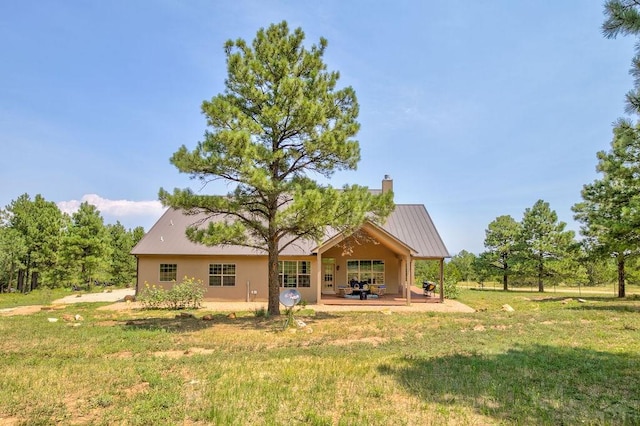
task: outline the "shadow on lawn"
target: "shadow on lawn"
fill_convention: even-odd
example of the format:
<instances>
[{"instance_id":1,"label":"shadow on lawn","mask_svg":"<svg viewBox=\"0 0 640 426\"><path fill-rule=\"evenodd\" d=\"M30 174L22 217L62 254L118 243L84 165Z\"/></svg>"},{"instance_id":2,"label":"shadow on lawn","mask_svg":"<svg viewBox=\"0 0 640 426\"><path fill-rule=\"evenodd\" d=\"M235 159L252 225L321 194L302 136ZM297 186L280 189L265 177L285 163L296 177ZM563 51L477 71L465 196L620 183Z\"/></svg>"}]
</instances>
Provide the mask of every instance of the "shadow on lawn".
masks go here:
<instances>
[{"instance_id":1,"label":"shadow on lawn","mask_svg":"<svg viewBox=\"0 0 640 426\"><path fill-rule=\"evenodd\" d=\"M524 424L640 424L640 418L640 356L636 354L614 354L586 349L534 345L494 355L454 355L430 359L418 359L407 357L395 363L380 366L379 371L383 374L391 375L409 391L427 402L450 406L466 406L476 410L479 414L509 423Z\"/></svg>"},{"instance_id":2,"label":"shadow on lawn","mask_svg":"<svg viewBox=\"0 0 640 426\"><path fill-rule=\"evenodd\" d=\"M571 304L566 305L568 309L579 310L601 310L608 311L631 312L640 312L640 298L634 296L627 298L592 296L587 296L578 298L572 297L546 297L538 299L532 299L532 301L541 303L556 302L556 303L570 301ZM577 302L577 298L585 301L584 303Z\"/></svg>"},{"instance_id":3,"label":"shadow on lawn","mask_svg":"<svg viewBox=\"0 0 640 426\"><path fill-rule=\"evenodd\" d=\"M286 320L286 316L274 317L269 318L250 316L238 316L230 319L227 313L219 314L211 314L212 320L204 320L200 317L181 317L177 314L176 317L160 317L136 319L132 319L120 322L125 328L135 330L161 330L176 333L199 331L221 325L233 326L241 330L248 329L281 330L283 324ZM312 324L318 320L331 318L333 315L319 312L313 316L295 315L295 318L301 319L307 323Z\"/></svg>"}]
</instances>

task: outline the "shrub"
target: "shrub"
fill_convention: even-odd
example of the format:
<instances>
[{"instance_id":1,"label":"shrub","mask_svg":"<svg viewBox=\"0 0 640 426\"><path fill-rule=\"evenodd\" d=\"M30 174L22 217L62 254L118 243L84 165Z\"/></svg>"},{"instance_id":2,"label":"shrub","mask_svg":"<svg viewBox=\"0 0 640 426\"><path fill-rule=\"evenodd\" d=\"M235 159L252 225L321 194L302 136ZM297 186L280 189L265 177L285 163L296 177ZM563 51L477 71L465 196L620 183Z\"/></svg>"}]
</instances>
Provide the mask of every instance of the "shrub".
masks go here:
<instances>
[{"instance_id":1,"label":"shrub","mask_svg":"<svg viewBox=\"0 0 640 426\"><path fill-rule=\"evenodd\" d=\"M444 293L445 297L451 299L455 299L459 297L458 280L454 277L447 277L444 281Z\"/></svg>"},{"instance_id":2,"label":"shrub","mask_svg":"<svg viewBox=\"0 0 640 426\"><path fill-rule=\"evenodd\" d=\"M166 301L166 292L164 289L156 287L156 285L150 286L148 282L145 282L145 287L138 297L138 299L141 303L144 309L162 309Z\"/></svg>"},{"instance_id":3,"label":"shrub","mask_svg":"<svg viewBox=\"0 0 640 426\"><path fill-rule=\"evenodd\" d=\"M141 293L138 299L142 304L143 308L148 309L180 309L191 308L196 309L200 307L204 296L204 291L201 281L194 278L185 277L181 282L173 285L171 289L167 290L145 283L145 289Z\"/></svg>"},{"instance_id":4,"label":"shrub","mask_svg":"<svg viewBox=\"0 0 640 426\"><path fill-rule=\"evenodd\" d=\"M256 318L269 318L269 312L266 307L262 306L264 307L256 308L254 312Z\"/></svg>"}]
</instances>

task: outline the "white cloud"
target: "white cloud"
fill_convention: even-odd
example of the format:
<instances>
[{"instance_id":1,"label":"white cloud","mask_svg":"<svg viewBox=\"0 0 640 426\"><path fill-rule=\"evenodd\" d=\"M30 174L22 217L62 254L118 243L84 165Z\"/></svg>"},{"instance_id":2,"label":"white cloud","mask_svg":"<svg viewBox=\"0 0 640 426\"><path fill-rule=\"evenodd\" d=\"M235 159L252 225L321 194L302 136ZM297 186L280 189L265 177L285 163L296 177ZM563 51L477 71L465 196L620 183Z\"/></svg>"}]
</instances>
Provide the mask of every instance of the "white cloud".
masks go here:
<instances>
[{"instance_id":1,"label":"white cloud","mask_svg":"<svg viewBox=\"0 0 640 426\"><path fill-rule=\"evenodd\" d=\"M111 200L103 198L96 194L84 194L80 201L77 200L63 201L57 203L60 210L71 215L78 210L81 203L86 202L95 206L102 214L119 218L134 216L140 217L149 216L159 218L166 209L159 201L141 201L119 200Z\"/></svg>"}]
</instances>

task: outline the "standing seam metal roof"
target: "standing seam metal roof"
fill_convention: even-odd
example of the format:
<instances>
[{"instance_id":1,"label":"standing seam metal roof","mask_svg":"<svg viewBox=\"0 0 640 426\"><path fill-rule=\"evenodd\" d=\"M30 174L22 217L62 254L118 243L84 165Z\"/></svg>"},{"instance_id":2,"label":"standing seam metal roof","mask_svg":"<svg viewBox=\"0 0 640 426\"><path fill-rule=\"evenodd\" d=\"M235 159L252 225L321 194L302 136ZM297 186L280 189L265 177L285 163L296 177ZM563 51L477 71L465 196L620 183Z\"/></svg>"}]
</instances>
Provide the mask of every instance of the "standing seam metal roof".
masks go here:
<instances>
[{"instance_id":1,"label":"standing seam metal roof","mask_svg":"<svg viewBox=\"0 0 640 426\"><path fill-rule=\"evenodd\" d=\"M187 227L206 219L206 214L187 215L182 210L168 209L136 246L132 249L132 254L139 255L266 255L266 252L242 246L206 246L189 241L185 234ZM382 228L403 243L417 251L415 258L446 258L450 256L424 205L416 204L397 204L394 210ZM310 255L317 245L315 241L301 240L285 248L281 255ZM224 220L223 216L208 220Z\"/></svg>"}]
</instances>

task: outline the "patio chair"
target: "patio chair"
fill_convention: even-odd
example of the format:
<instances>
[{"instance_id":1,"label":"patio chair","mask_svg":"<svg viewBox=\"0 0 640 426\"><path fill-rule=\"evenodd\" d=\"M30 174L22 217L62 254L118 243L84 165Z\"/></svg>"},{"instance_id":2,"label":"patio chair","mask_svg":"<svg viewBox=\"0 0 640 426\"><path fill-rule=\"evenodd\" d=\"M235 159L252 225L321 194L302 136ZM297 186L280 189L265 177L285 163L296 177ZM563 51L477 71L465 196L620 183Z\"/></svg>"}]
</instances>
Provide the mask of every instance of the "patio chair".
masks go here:
<instances>
[{"instance_id":1,"label":"patio chair","mask_svg":"<svg viewBox=\"0 0 640 426\"><path fill-rule=\"evenodd\" d=\"M423 282L423 292L426 297L432 297L436 288L436 284L435 283L425 282L427 281Z\"/></svg>"}]
</instances>

